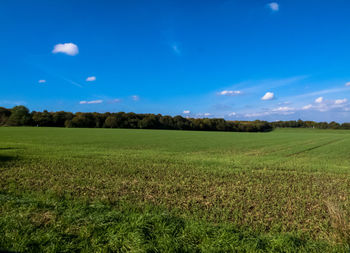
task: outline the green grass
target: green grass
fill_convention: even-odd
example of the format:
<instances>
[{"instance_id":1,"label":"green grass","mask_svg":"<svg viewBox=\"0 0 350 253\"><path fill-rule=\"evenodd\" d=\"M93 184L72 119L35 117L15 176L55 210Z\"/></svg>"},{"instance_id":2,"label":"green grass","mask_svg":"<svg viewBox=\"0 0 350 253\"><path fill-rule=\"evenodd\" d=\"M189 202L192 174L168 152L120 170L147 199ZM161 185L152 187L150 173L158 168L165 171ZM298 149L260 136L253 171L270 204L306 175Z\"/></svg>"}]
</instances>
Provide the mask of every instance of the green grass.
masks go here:
<instances>
[{"instance_id":1,"label":"green grass","mask_svg":"<svg viewBox=\"0 0 350 253\"><path fill-rule=\"evenodd\" d=\"M329 251L348 252L350 248L350 155L350 131L305 129L278 129L269 133L247 133L106 129L29 128L4 128L0 129L0 249L23 252L32 251L68 252L77 251L186 252L224 252L228 251L251 252L293 252L297 251L312 252Z\"/></svg>"}]
</instances>

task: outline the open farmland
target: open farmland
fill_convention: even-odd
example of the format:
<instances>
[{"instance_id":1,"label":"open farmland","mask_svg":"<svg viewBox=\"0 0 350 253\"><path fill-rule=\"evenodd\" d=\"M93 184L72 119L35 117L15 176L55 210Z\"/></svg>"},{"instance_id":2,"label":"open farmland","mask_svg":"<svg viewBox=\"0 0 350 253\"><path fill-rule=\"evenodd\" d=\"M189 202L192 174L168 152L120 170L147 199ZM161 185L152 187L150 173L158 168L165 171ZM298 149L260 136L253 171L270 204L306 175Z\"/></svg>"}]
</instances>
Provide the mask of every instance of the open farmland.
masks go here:
<instances>
[{"instance_id":1,"label":"open farmland","mask_svg":"<svg viewBox=\"0 0 350 253\"><path fill-rule=\"evenodd\" d=\"M350 155L350 131L340 130L293 129L280 129L267 133L250 133L109 129L33 128L29 127L9 128L1 127L0 132L0 249L19 252L30 251L130 251L134 252L235 251L317 252L324 251L348 252L350 240Z\"/></svg>"}]
</instances>

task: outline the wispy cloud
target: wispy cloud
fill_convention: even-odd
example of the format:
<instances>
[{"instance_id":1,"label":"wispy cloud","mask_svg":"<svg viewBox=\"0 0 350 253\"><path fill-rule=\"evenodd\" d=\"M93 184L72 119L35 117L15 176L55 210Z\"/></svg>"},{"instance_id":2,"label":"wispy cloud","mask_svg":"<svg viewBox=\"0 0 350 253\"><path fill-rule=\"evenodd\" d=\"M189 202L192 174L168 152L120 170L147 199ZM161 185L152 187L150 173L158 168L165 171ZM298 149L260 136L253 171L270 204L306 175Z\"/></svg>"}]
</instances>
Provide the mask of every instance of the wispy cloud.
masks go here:
<instances>
[{"instance_id":1,"label":"wispy cloud","mask_svg":"<svg viewBox=\"0 0 350 253\"><path fill-rule=\"evenodd\" d=\"M131 100L135 101L139 101L140 99L141 98L137 95L134 95L130 97L133 99Z\"/></svg>"},{"instance_id":2,"label":"wispy cloud","mask_svg":"<svg viewBox=\"0 0 350 253\"><path fill-rule=\"evenodd\" d=\"M350 86L350 82L346 82L348 83L345 83L345 86Z\"/></svg>"},{"instance_id":3,"label":"wispy cloud","mask_svg":"<svg viewBox=\"0 0 350 253\"><path fill-rule=\"evenodd\" d=\"M179 43L174 42L170 44L170 46L172 50L175 54L179 55L181 54L181 50L179 45L177 44Z\"/></svg>"},{"instance_id":4,"label":"wispy cloud","mask_svg":"<svg viewBox=\"0 0 350 253\"><path fill-rule=\"evenodd\" d=\"M238 115L237 114L236 112L232 112L228 114L229 117L233 117Z\"/></svg>"},{"instance_id":5,"label":"wispy cloud","mask_svg":"<svg viewBox=\"0 0 350 253\"><path fill-rule=\"evenodd\" d=\"M276 2L272 2L267 4L268 8L269 8L274 12L280 11L279 10L279 4Z\"/></svg>"},{"instance_id":6,"label":"wispy cloud","mask_svg":"<svg viewBox=\"0 0 350 253\"><path fill-rule=\"evenodd\" d=\"M317 96L334 93L338 93L348 91L350 90L350 87L345 87L341 88L327 89L311 92L302 94L294 96L286 97L291 100L299 98L304 98L308 97Z\"/></svg>"},{"instance_id":7,"label":"wispy cloud","mask_svg":"<svg viewBox=\"0 0 350 253\"><path fill-rule=\"evenodd\" d=\"M303 105L302 110L308 110L312 108L312 105L310 104L304 106Z\"/></svg>"},{"instance_id":8,"label":"wispy cloud","mask_svg":"<svg viewBox=\"0 0 350 253\"><path fill-rule=\"evenodd\" d=\"M295 110L295 108L284 106L285 107L280 107L272 109L272 112L290 112Z\"/></svg>"},{"instance_id":9,"label":"wispy cloud","mask_svg":"<svg viewBox=\"0 0 350 253\"><path fill-rule=\"evenodd\" d=\"M87 77L86 80L87 81L89 82L97 80L96 79L96 77L94 76L89 76L91 77Z\"/></svg>"},{"instance_id":10,"label":"wispy cloud","mask_svg":"<svg viewBox=\"0 0 350 253\"><path fill-rule=\"evenodd\" d=\"M224 96L233 96L242 94L242 92L238 90L224 90L220 92L217 94Z\"/></svg>"},{"instance_id":11,"label":"wispy cloud","mask_svg":"<svg viewBox=\"0 0 350 253\"><path fill-rule=\"evenodd\" d=\"M0 100L0 105L11 106L21 105L25 105L28 104L24 101L20 101L6 100L5 100Z\"/></svg>"},{"instance_id":12,"label":"wispy cloud","mask_svg":"<svg viewBox=\"0 0 350 253\"><path fill-rule=\"evenodd\" d=\"M80 101L79 104L98 104L103 103L103 100L95 100L91 101Z\"/></svg>"},{"instance_id":13,"label":"wispy cloud","mask_svg":"<svg viewBox=\"0 0 350 253\"><path fill-rule=\"evenodd\" d=\"M82 85L70 79L68 79L62 76L56 75L58 77L71 84L81 88L84 87Z\"/></svg>"},{"instance_id":14,"label":"wispy cloud","mask_svg":"<svg viewBox=\"0 0 350 253\"><path fill-rule=\"evenodd\" d=\"M281 87L292 85L296 85L295 84L308 78L310 76L308 75L299 75L301 76L296 76L292 77L277 79L267 79L263 80L247 81L232 85L232 86L225 88L225 90L238 90L243 94L255 93L266 90L267 89L275 89Z\"/></svg>"},{"instance_id":15,"label":"wispy cloud","mask_svg":"<svg viewBox=\"0 0 350 253\"><path fill-rule=\"evenodd\" d=\"M275 97L273 92L266 92L265 95L260 99L263 100L271 100L275 98L273 97Z\"/></svg>"},{"instance_id":16,"label":"wispy cloud","mask_svg":"<svg viewBox=\"0 0 350 253\"><path fill-rule=\"evenodd\" d=\"M47 80L42 79L37 81L39 82L38 83L42 84L47 82L45 81Z\"/></svg>"},{"instance_id":17,"label":"wispy cloud","mask_svg":"<svg viewBox=\"0 0 350 253\"><path fill-rule=\"evenodd\" d=\"M184 109L183 114L190 114L191 113L190 110L185 110Z\"/></svg>"},{"instance_id":18,"label":"wispy cloud","mask_svg":"<svg viewBox=\"0 0 350 253\"><path fill-rule=\"evenodd\" d=\"M319 97L315 99L315 103L322 103L324 99L323 97Z\"/></svg>"},{"instance_id":19,"label":"wispy cloud","mask_svg":"<svg viewBox=\"0 0 350 253\"><path fill-rule=\"evenodd\" d=\"M212 114L207 112L205 113L199 113L195 115L198 117L207 117L212 116ZM190 111L187 111L186 112L190 113ZM185 115L186 113L184 113L185 111L183 112Z\"/></svg>"},{"instance_id":20,"label":"wispy cloud","mask_svg":"<svg viewBox=\"0 0 350 253\"><path fill-rule=\"evenodd\" d=\"M53 51L51 52L55 54L58 53L63 53L72 56L77 55L79 52L78 46L76 44L72 43L65 43L61 44L57 44L55 45Z\"/></svg>"},{"instance_id":21,"label":"wispy cloud","mask_svg":"<svg viewBox=\"0 0 350 253\"><path fill-rule=\"evenodd\" d=\"M338 99L333 102L337 105L346 103L348 101L345 97L344 99Z\"/></svg>"},{"instance_id":22,"label":"wispy cloud","mask_svg":"<svg viewBox=\"0 0 350 253\"><path fill-rule=\"evenodd\" d=\"M320 97L316 99L314 105L310 104L303 107L302 106L302 110L314 110L316 111L323 112L335 110L341 110L345 109L349 107L348 101L346 98L333 100L326 100L322 97Z\"/></svg>"}]
</instances>

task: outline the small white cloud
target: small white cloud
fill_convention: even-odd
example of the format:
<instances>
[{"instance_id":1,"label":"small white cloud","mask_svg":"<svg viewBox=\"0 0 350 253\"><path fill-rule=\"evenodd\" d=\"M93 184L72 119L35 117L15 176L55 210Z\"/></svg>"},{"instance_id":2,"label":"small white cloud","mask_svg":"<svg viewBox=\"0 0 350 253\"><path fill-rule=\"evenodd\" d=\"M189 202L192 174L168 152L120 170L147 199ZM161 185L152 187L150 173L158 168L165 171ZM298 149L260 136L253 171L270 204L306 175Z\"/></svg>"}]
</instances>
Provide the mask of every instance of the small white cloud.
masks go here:
<instances>
[{"instance_id":1,"label":"small white cloud","mask_svg":"<svg viewBox=\"0 0 350 253\"><path fill-rule=\"evenodd\" d=\"M114 99L113 98L112 103L117 103L121 102L121 99Z\"/></svg>"},{"instance_id":2,"label":"small white cloud","mask_svg":"<svg viewBox=\"0 0 350 253\"><path fill-rule=\"evenodd\" d=\"M237 113L236 112L232 112L227 115L230 117L232 117L237 115Z\"/></svg>"},{"instance_id":3,"label":"small white cloud","mask_svg":"<svg viewBox=\"0 0 350 253\"><path fill-rule=\"evenodd\" d=\"M140 101L138 100L140 99L138 95L135 95L131 96L132 100L136 101Z\"/></svg>"},{"instance_id":4,"label":"small white cloud","mask_svg":"<svg viewBox=\"0 0 350 253\"><path fill-rule=\"evenodd\" d=\"M302 106L302 110L308 110L312 108L312 106L313 105L309 104L307 106L306 104L303 108Z\"/></svg>"},{"instance_id":5,"label":"small white cloud","mask_svg":"<svg viewBox=\"0 0 350 253\"><path fill-rule=\"evenodd\" d=\"M337 105L346 103L348 101L345 97L344 99L339 99L335 100L334 104L335 103Z\"/></svg>"},{"instance_id":6,"label":"small white cloud","mask_svg":"<svg viewBox=\"0 0 350 253\"><path fill-rule=\"evenodd\" d=\"M97 80L96 79L96 77L94 76L90 76L92 77L87 77L86 80L87 81L89 82Z\"/></svg>"},{"instance_id":7,"label":"small white cloud","mask_svg":"<svg viewBox=\"0 0 350 253\"><path fill-rule=\"evenodd\" d=\"M323 97L317 97L319 98L315 99L315 103L321 103L325 100L324 99Z\"/></svg>"},{"instance_id":8,"label":"small white cloud","mask_svg":"<svg viewBox=\"0 0 350 253\"><path fill-rule=\"evenodd\" d=\"M204 116L211 116L211 113L204 113Z\"/></svg>"},{"instance_id":9,"label":"small white cloud","mask_svg":"<svg viewBox=\"0 0 350 253\"><path fill-rule=\"evenodd\" d=\"M223 91L222 91L218 94L221 95L228 96L232 96L242 94L242 92L237 90L225 90Z\"/></svg>"},{"instance_id":10,"label":"small white cloud","mask_svg":"<svg viewBox=\"0 0 350 253\"><path fill-rule=\"evenodd\" d=\"M37 81L39 82L37 83L46 83L46 80L42 79Z\"/></svg>"},{"instance_id":11,"label":"small white cloud","mask_svg":"<svg viewBox=\"0 0 350 253\"><path fill-rule=\"evenodd\" d=\"M345 86L350 86L350 82L346 82L348 83L345 83Z\"/></svg>"},{"instance_id":12,"label":"small white cloud","mask_svg":"<svg viewBox=\"0 0 350 253\"><path fill-rule=\"evenodd\" d=\"M184 109L183 114L190 114L190 110L185 110Z\"/></svg>"},{"instance_id":13,"label":"small white cloud","mask_svg":"<svg viewBox=\"0 0 350 253\"><path fill-rule=\"evenodd\" d=\"M272 92L266 92L265 95L260 99L263 100L270 100L274 99L274 93Z\"/></svg>"},{"instance_id":14,"label":"small white cloud","mask_svg":"<svg viewBox=\"0 0 350 253\"><path fill-rule=\"evenodd\" d=\"M268 3L267 6L274 12L280 11L279 10L279 4L276 2L270 2L272 3Z\"/></svg>"},{"instance_id":15,"label":"small white cloud","mask_svg":"<svg viewBox=\"0 0 350 253\"><path fill-rule=\"evenodd\" d=\"M65 43L63 44L59 44L55 45L53 50L52 53L63 53L72 56L77 55L79 53L78 46L76 44L72 43Z\"/></svg>"},{"instance_id":16,"label":"small white cloud","mask_svg":"<svg viewBox=\"0 0 350 253\"><path fill-rule=\"evenodd\" d=\"M267 116L271 114L271 112L263 112L259 113L248 113L243 116L247 117L256 117Z\"/></svg>"},{"instance_id":17,"label":"small white cloud","mask_svg":"<svg viewBox=\"0 0 350 253\"><path fill-rule=\"evenodd\" d=\"M290 107L284 106L286 107L279 107L272 110L274 112L286 112L295 110L295 109Z\"/></svg>"},{"instance_id":18,"label":"small white cloud","mask_svg":"<svg viewBox=\"0 0 350 253\"><path fill-rule=\"evenodd\" d=\"M79 104L98 104L103 103L103 100L95 100L91 101L80 101Z\"/></svg>"}]
</instances>

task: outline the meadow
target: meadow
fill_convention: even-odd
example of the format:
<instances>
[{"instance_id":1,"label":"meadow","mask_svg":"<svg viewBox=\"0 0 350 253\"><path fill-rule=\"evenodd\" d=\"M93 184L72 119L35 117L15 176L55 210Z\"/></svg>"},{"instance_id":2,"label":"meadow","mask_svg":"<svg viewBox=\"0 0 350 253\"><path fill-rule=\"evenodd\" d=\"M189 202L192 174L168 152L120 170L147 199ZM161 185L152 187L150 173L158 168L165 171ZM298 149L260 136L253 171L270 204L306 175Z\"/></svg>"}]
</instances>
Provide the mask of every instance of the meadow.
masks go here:
<instances>
[{"instance_id":1,"label":"meadow","mask_svg":"<svg viewBox=\"0 0 350 253\"><path fill-rule=\"evenodd\" d=\"M0 250L19 252L237 252L349 252L350 246L350 131L344 130L293 129L277 129L271 132L258 133L117 129L44 128L38 127L0 127Z\"/></svg>"}]
</instances>

